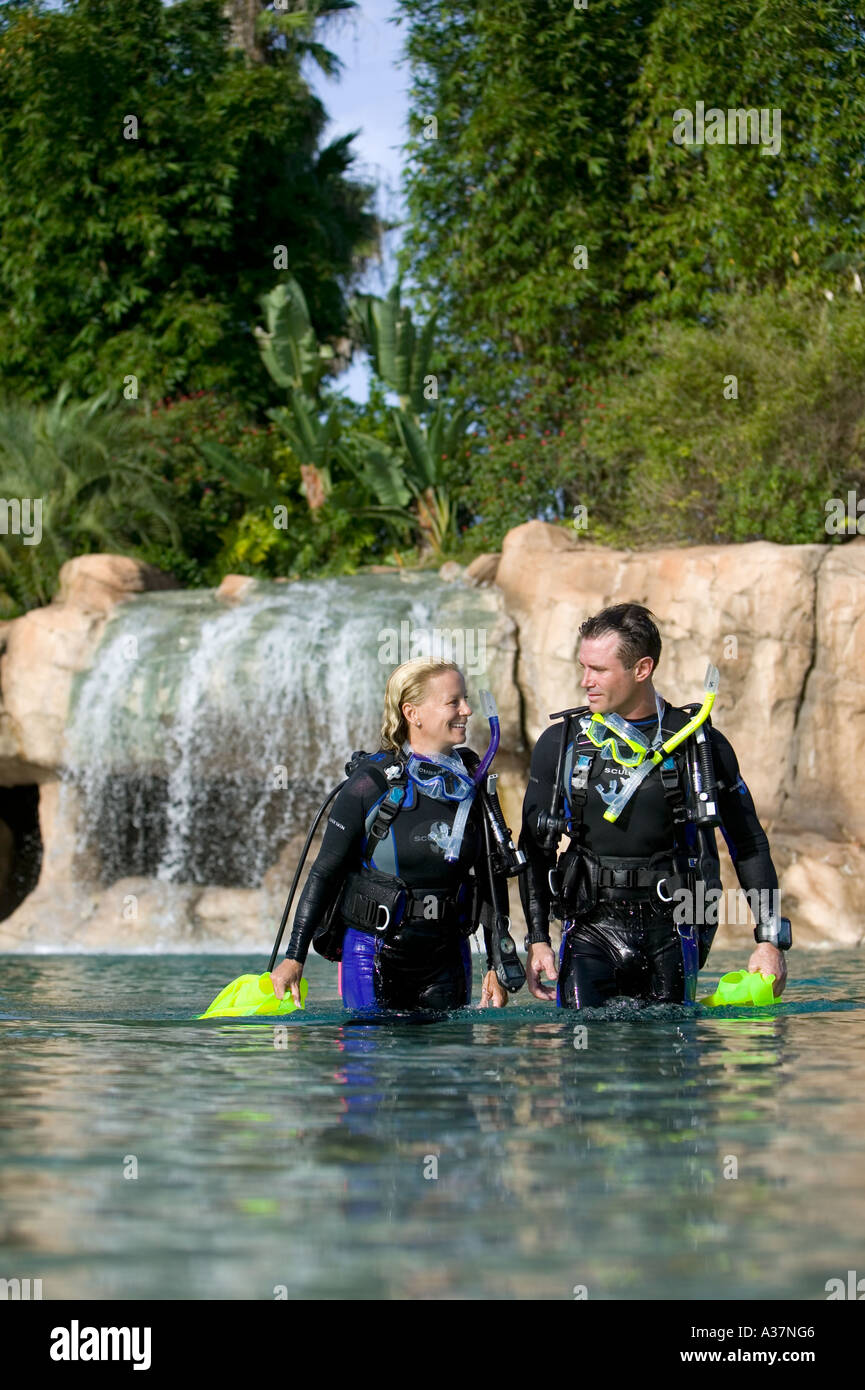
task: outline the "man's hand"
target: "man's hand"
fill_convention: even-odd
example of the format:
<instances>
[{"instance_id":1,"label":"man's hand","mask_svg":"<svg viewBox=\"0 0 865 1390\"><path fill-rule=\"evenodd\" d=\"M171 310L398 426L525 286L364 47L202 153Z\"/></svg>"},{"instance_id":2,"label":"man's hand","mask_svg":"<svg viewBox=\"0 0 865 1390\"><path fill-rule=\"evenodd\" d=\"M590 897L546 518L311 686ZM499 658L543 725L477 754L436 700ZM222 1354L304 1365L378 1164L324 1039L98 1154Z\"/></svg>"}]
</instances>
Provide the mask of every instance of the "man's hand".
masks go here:
<instances>
[{"instance_id":1,"label":"man's hand","mask_svg":"<svg viewBox=\"0 0 865 1390\"><path fill-rule=\"evenodd\" d=\"M749 960L747 968L749 972L759 972L765 975L774 974L773 992L776 997L780 996L785 988L787 976L786 960L783 952L769 942L763 942L756 945Z\"/></svg>"},{"instance_id":2,"label":"man's hand","mask_svg":"<svg viewBox=\"0 0 865 1390\"><path fill-rule=\"evenodd\" d=\"M527 985L530 993L536 998L546 1001L555 1001L556 991L554 987L540 983L540 975L545 975L548 979L556 980L558 976L554 955L550 945L542 942L530 944L526 964Z\"/></svg>"},{"instance_id":3,"label":"man's hand","mask_svg":"<svg viewBox=\"0 0 865 1390\"><path fill-rule=\"evenodd\" d=\"M297 1005L301 1007L301 1001L299 985L303 972L303 963L293 959L284 959L271 974L275 994L278 999L283 999L287 989L291 991L291 996Z\"/></svg>"},{"instance_id":4,"label":"man's hand","mask_svg":"<svg viewBox=\"0 0 865 1390\"><path fill-rule=\"evenodd\" d=\"M509 1001L508 991L502 986L494 970L489 970L483 979L480 1003L479 1007L483 1008L490 1007L505 1007Z\"/></svg>"}]
</instances>

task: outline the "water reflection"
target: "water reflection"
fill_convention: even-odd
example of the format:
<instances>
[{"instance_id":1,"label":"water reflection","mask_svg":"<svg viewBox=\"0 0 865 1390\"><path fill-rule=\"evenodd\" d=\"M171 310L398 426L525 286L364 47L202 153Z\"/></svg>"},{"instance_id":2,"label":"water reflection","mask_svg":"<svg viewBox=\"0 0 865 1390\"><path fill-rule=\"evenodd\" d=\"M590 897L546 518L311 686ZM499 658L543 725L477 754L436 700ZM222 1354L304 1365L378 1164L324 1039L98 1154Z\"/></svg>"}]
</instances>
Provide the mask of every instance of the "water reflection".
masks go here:
<instances>
[{"instance_id":1,"label":"water reflection","mask_svg":"<svg viewBox=\"0 0 865 1390\"><path fill-rule=\"evenodd\" d=\"M471 1011L421 1027L400 1020L374 1024L341 1013L322 972L311 983L312 1008L286 1025L239 1022L190 1024L190 998L211 997L232 964L177 966L177 961L107 962L19 962L4 977L3 1013L17 1003L19 1020L0 1025L0 1201L4 1262L15 1275L46 1278L45 1296L270 1298L278 1285L292 1297L565 1298L583 1284L591 1297L820 1297L826 1278L857 1265L856 1239L865 1213L863 1186L865 1038L862 964L855 958L827 985L825 973L788 1008L746 1017L687 1010L611 1010L584 1023L538 1006L481 1014ZM50 1009L87 1003L90 1017L48 1023ZM117 1017L121 1001L131 1010L160 1007L164 1021ZM137 1180L122 1175L129 1154L137 1159Z\"/></svg>"}]
</instances>

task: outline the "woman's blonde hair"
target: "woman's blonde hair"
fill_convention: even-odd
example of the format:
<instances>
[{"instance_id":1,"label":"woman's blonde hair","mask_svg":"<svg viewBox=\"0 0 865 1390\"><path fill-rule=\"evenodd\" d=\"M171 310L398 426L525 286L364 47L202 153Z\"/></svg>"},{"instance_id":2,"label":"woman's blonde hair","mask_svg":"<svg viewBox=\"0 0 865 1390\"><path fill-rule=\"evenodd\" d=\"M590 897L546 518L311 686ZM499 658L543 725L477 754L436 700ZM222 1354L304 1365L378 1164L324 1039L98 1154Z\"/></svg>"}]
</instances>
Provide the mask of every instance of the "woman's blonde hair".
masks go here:
<instances>
[{"instance_id":1,"label":"woman's blonde hair","mask_svg":"<svg viewBox=\"0 0 865 1390\"><path fill-rule=\"evenodd\" d=\"M416 658L403 663L392 672L388 679L385 691L383 720L381 730L381 747L386 750L399 751L408 737L408 725L401 706L406 703L417 704L422 702L426 695L430 681L438 675L448 671L453 671L463 675L456 663Z\"/></svg>"}]
</instances>

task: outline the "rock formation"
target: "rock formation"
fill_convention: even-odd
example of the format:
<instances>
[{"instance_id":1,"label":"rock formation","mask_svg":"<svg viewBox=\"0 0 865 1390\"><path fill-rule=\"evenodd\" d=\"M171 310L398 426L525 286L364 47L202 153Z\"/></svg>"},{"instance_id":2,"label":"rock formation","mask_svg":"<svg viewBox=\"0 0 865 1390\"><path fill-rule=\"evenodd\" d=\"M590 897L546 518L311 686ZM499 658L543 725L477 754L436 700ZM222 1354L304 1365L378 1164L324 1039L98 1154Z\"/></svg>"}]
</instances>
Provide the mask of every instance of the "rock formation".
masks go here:
<instances>
[{"instance_id":1,"label":"rock formation","mask_svg":"<svg viewBox=\"0 0 865 1390\"><path fill-rule=\"evenodd\" d=\"M464 571L452 566L442 577L452 586L487 590L500 611L496 642L516 644L513 681L497 695L503 708L503 748L498 761L505 814L516 830L530 749L554 710L581 702L577 656L580 622L613 601L632 600L647 604L657 616L665 644L656 685L675 704L699 698L707 662L720 667L721 687L712 720L732 741L770 839L781 880L782 908L793 918L797 945L860 945L864 931L858 886L865 869L865 780L856 775L855 751L865 715L865 537L840 546L753 544L637 552L607 550L543 522L530 522L507 535L501 556L482 556ZM61 946L77 949L238 949L252 941L265 951L270 929L278 916L289 873L284 852L259 889L161 884L134 877L104 887L94 880L75 849L75 796L63 783L63 738L73 680L92 660L111 612L146 591L178 586L153 568L118 556L86 556L64 565L54 602L6 625L0 633L0 787L41 786L39 813L45 852L40 884L0 926L0 950ZM242 604L257 586L242 576L229 576L217 594L226 604ZM51 905L75 889L75 928L57 923ZM748 945L751 930L745 925L722 928L717 943ZM727 862L725 886L737 883ZM9 859L9 835L0 838Z\"/></svg>"},{"instance_id":2,"label":"rock formation","mask_svg":"<svg viewBox=\"0 0 865 1390\"><path fill-rule=\"evenodd\" d=\"M722 680L712 722L730 738L771 842L781 887L782 907L794 921L797 944L859 944L865 929L857 885L865 860L865 780L844 773L834 746L856 747L865 719L865 538L840 546L752 544L636 552L609 550L570 536L563 529L532 521L507 535L495 580L520 631L517 681L524 700L526 738L533 742L544 728L548 712L579 703L577 655L579 625L587 615L618 601L644 602L657 616L664 644L656 685L674 704L698 699L709 659L719 666ZM746 927L719 929L717 944L743 942ZM725 888L738 885L725 852Z\"/></svg>"}]
</instances>

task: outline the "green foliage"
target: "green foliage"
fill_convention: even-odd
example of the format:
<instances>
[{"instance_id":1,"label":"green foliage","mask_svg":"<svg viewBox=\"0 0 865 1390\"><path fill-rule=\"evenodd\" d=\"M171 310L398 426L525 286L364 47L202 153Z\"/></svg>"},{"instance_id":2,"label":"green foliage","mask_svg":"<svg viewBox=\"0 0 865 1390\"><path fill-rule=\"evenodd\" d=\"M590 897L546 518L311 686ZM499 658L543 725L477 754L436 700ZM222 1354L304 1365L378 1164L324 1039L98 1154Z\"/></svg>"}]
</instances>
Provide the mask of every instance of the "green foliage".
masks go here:
<instances>
[{"instance_id":1,"label":"green foliage","mask_svg":"<svg viewBox=\"0 0 865 1390\"><path fill-rule=\"evenodd\" d=\"M861 8L839 0L765 0L727 0L720 8L689 0L659 7L646 33L645 57L631 92L629 157L633 174L630 215L632 249L626 263L626 285L646 298L641 312L652 317L715 318L719 294L753 291L763 288L815 290L851 279L826 267L831 254L860 252L865 222L862 133L865 122L865 88L861 76L865 39ZM684 145L672 141L672 114L681 108L693 111L700 98L707 108L778 111L780 147L775 155L760 143Z\"/></svg>"},{"instance_id":2,"label":"green foliage","mask_svg":"<svg viewBox=\"0 0 865 1390\"><path fill-rule=\"evenodd\" d=\"M412 76L407 188L410 221L401 263L425 303L443 302L439 339L455 394L472 405L506 405L540 375L586 376L613 355L638 322L715 320L726 293L799 285L804 290L850 286L850 271L829 263L831 255L860 253L863 236L862 130L865 126L865 89L860 76L865 39L860 10L842 0L730 0L719 7L697 0L592 0L584 11L539 0L502 0L494 5L465 0L399 0ZM776 156L757 146L682 146L673 141L673 113L703 100L707 107L781 109L782 143ZM588 249L587 268L575 269L572 254L578 244ZM438 138L426 139L433 116Z\"/></svg>"},{"instance_id":3,"label":"green foliage","mask_svg":"<svg viewBox=\"0 0 865 1390\"><path fill-rule=\"evenodd\" d=\"M825 502L865 483L865 307L859 294L833 301L797 293L777 295L767 291L757 297L737 296L726 299L724 320L713 328L666 325L654 333L629 371L611 375L587 414L585 455L593 477L610 481L580 496L589 508L590 535L624 544L743 542L762 538L781 543L827 542Z\"/></svg>"},{"instance_id":4,"label":"green foliage","mask_svg":"<svg viewBox=\"0 0 865 1390\"><path fill-rule=\"evenodd\" d=\"M386 439L375 437L353 427L339 399L323 391L324 373L335 353L326 345L319 344L309 318L304 294L297 282L290 278L261 299L267 320L267 330L256 330L263 362L274 381L288 392L288 403L267 412L300 466L302 487L311 512L325 503L333 513L342 507L359 516L376 519L404 531L409 523L406 507L409 497L400 458ZM250 498L259 496L259 484L249 478ZM232 478L244 482L226 459Z\"/></svg>"},{"instance_id":5,"label":"green foliage","mask_svg":"<svg viewBox=\"0 0 865 1390\"><path fill-rule=\"evenodd\" d=\"M182 537L182 547L176 551L154 545L137 550L140 557L171 570L184 584L216 586L229 571L265 578L281 578L348 573L376 559L389 544L389 531L373 518L362 515L367 497L349 481L336 484L332 494L333 504L311 511L304 494L299 460L274 422L263 426L248 417L240 403L205 393L158 404L146 425L147 436L165 479L172 489L173 509Z\"/></svg>"},{"instance_id":6,"label":"green foliage","mask_svg":"<svg viewBox=\"0 0 865 1390\"><path fill-rule=\"evenodd\" d=\"M352 471L357 480L375 499L378 506L400 513L405 512L411 496L402 460L394 449L374 436L355 431L343 438L341 457L346 467ZM406 527L410 525L409 517L405 516Z\"/></svg>"},{"instance_id":7,"label":"green foliage","mask_svg":"<svg viewBox=\"0 0 865 1390\"><path fill-rule=\"evenodd\" d=\"M424 547L439 555L454 538L455 500L451 490L453 462L465 441L468 423L468 411L446 407L438 395L438 375L430 370L434 356L437 310L433 311L420 331L416 330L411 309L401 302L400 282L396 282L384 300L371 295L355 296L351 306L352 316L379 379L400 397L400 408L392 410L393 443L388 453L388 463L400 465L402 491L414 497L414 514Z\"/></svg>"},{"instance_id":8,"label":"green foliage","mask_svg":"<svg viewBox=\"0 0 865 1390\"><path fill-rule=\"evenodd\" d=\"M494 406L484 412L481 431L467 439L456 460L457 487L462 545L472 552L498 550L509 529L538 517L548 521L562 520L574 502L589 495L597 497L602 480L590 474L585 448L585 420L593 387L572 377L565 380L555 379L555 397L551 396L551 380L537 377L510 406Z\"/></svg>"},{"instance_id":9,"label":"green foliage","mask_svg":"<svg viewBox=\"0 0 865 1390\"><path fill-rule=\"evenodd\" d=\"M421 332L417 333L410 308L401 302L401 288L398 280L384 299L371 295L355 295L350 306L352 319L369 356L373 370L383 383L399 396L402 411L411 410L417 418L428 409L427 380L431 368L437 312L431 313Z\"/></svg>"},{"instance_id":10,"label":"green foliage","mask_svg":"<svg viewBox=\"0 0 865 1390\"><path fill-rule=\"evenodd\" d=\"M355 0L283 0L284 9L265 9L255 18L255 32L262 55L271 59L284 57L286 53L298 63L309 56L327 77L337 77L342 67L340 60L313 37L315 25L319 20L348 12L356 8Z\"/></svg>"},{"instance_id":11,"label":"green foliage","mask_svg":"<svg viewBox=\"0 0 865 1390\"><path fill-rule=\"evenodd\" d=\"M627 150L628 95L646 51L645 27L662 5L659 0L592 0L584 13L569 6L551 7L548 0L506 0L491 6L467 0L400 0L400 13L408 23L407 52L413 68L406 185L410 218L401 262L428 302L442 300L442 333L455 393L473 403L505 403L525 390L531 377L554 370L574 375L574 363L592 360L619 328L629 300L623 289L623 266L628 247L627 208L631 178ZM588 268L579 271L573 264L575 245L588 247ZM425 138L431 116L438 122L437 139Z\"/></svg>"},{"instance_id":12,"label":"green foliage","mask_svg":"<svg viewBox=\"0 0 865 1390\"><path fill-rule=\"evenodd\" d=\"M261 493L253 499L274 505L273 478L287 468L286 452L272 425L261 425L235 400L202 390L194 395L159 401L141 421L142 434L148 446L150 465L170 492L171 512L181 539L171 548L153 543L136 551L139 557L170 571L184 584L193 587L218 584L226 571L224 563L225 535L242 519L252 494L250 478L259 478ZM299 470L294 465L294 482L299 483Z\"/></svg>"},{"instance_id":13,"label":"green foliage","mask_svg":"<svg viewBox=\"0 0 865 1390\"><path fill-rule=\"evenodd\" d=\"M425 539L434 552L440 553L454 534L455 512L451 486L452 464L465 441L467 412L461 410L450 416L446 414L443 406L439 404L421 425L404 410L394 410L394 423L406 457L405 475L407 484L414 496L418 521Z\"/></svg>"},{"instance_id":14,"label":"green foliage","mask_svg":"<svg viewBox=\"0 0 865 1390\"><path fill-rule=\"evenodd\" d=\"M264 366L276 384L283 389L311 396L318 391L323 376L334 355L333 347L318 343L310 318L305 295L296 280L291 277L260 298L267 325L265 329L256 328L255 333Z\"/></svg>"},{"instance_id":15,"label":"green foliage","mask_svg":"<svg viewBox=\"0 0 865 1390\"><path fill-rule=\"evenodd\" d=\"M338 63L316 40L317 21L351 7L347 0L293 0L288 11L224 7L219 0L67 1L62 11L0 0L0 364L8 404L0 408L0 449L6 498L44 498L42 544L0 535L0 612L49 598L64 558L95 549L121 550L171 570L185 585L216 584L229 569L274 578L349 573L371 562L415 563L499 548L508 529L537 515L572 527L574 507L586 507L590 539L625 546L754 540L828 542L825 501L865 486L865 267L861 133L865 125L862 17L842 0L734 0L713 11L700 0L592 0L585 11L537 0L400 0L413 76L407 188L410 220L400 274L418 288L410 308L400 291L343 299L378 236L367 186L350 180L350 137L320 148L326 114L299 74L304 56L333 73ZM781 110L781 147L676 144L673 113L705 107ZM333 389L349 334L369 355L375 377L367 405L354 404ZM246 22L242 49L230 49L223 10ZM142 406L117 400L127 376L137 377ZM268 238L288 248L278 271ZM589 250L585 269L573 265L577 245Z\"/></svg>"},{"instance_id":16,"label":"green foliage","mask_svg":"<svg viewBox=\"0 0 865 1390\"><path fill-rule=\"evenodd\" d=\"M286 514L284 525L276 526L272 509L251 508L224 533L225 545L218 559L222 574L232 572L268 578L311 578L353 573L364 565L380 560L388 541L387 533L370 518L353 514L348 496L341 499L344 505L326 506L311 513L305 502L285 504Z\"/></svg>"},{"instance_id":17,"label":"green foliage","mask_svg":"<svg viewBox=\"0 0 865 1390\"><path fill-rule=\"evenodd\" d=\"M546 0L505 0L494 6L455 0L399 0L412 76L407 185L410 219L401 265L427 304L443 304L438 337L454 396L482 411L470 459L461 456L456 494L463 547L498 546L509 527L538 515L570 525L573 506L587 506L592 538L627 544L691 539L824 539L822 501L858 471L857 388L827 340L836 332L853 334L863 271L865 88L859 78L865 40L860 14L841 0L733 0L718 10L699 0L592 0L586 10L551 10ZM708 108L781 111L781 145L774 154L761 145L677 144L673 116L700 101ZM740 375L740 400L719 403L715 383L727 372ZM572 264L576 245L589 251L585 269ZM827 314L823 290L836 296Z\"/></svg>"},{"instance_id":18,"label":"green foliage","mask_svg":"<svg viewBox=\"0 0 865 1390\"><path fill-rule=\"evenodd\" d=\"M258 331L263 363L276 383L288 391L288 405L268 411L305 472L304 488L312 509L318 507L309 490L312 485L331 510L347 506L355 515L370 518L403 532L416 527L425 545L438 553L452 533L453 507L448 488L448 460L453 457L466 430L466 411L446 412L442 404L427 392L435 316L417 333L410 309L401 304L398 283L384 300L367 294L353 299L350 313L381 382L399 394L402 407L393 410L391 432L372 435L353 426L338 400L323 391L324 370L333 352L318 343L307 312L304 295L296 281L290 279L262 298L268 329ZM336 486L350 479L355 487ZM253 496L259 485L250 478Z\"/></svg>"},{"instance_id":19,"label":"green foliage","mask_svg":"<svg viewBox=\"0 0 865 1390\"><path fill-rule=\"evenodd\" d=\"M68 386L62 387L53 402L36 406L8 401L0 405L0 461L5 499L29 499L41 502L41 537L36 544L25 543L23 536L0 535L0 573L7 597L18 610L48 602L54 591L60 566L75 555L97 551L128 553L141 546L178 544L180 537L166 485L152 474L138 416L129 406L111 399L107 393L86 401L70 400Z\"/></svg>"},{"instance_id":20,"label":"green foliage","mask_svg":"<svg viewBox=\"0 0 865 1390\"><path fill-rule=\"evenodd\" d=\"M361 269L374 246L378 225L368 207L372 189L347 177L353 158L348 137L319 148L327 114L300 76L298 46L268 46L266 62L248 62L241 51L230 49L220 0L180 0L169 7L159 0L78 0L59 11L3 6L0 33L0 361L6 390L39 399L67 380L80 392L122 387L125 376L136 375L142 399L211 387L260 409L277 398L258 368L258 351L250 326L250 305L274 282L275 244L282 243L293 272L304 286L311 317L323 339L343 332L346 312L341 285Z\"/></svg>"}]
</instances>

